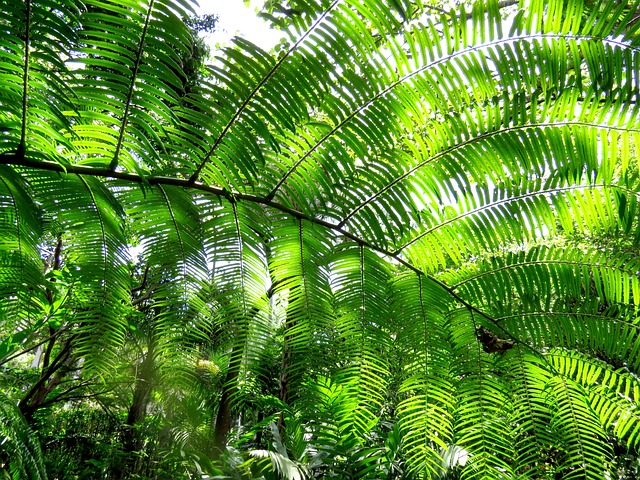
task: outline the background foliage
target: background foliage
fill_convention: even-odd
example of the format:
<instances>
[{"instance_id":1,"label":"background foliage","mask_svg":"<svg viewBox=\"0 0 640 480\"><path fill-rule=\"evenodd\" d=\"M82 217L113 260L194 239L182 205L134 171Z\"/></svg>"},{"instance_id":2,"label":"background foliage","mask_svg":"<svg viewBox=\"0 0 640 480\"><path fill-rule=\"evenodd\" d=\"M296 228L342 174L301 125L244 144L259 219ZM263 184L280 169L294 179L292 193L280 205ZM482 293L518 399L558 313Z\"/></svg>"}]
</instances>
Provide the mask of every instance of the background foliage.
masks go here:
<instances>
[{"instance_id":1,"label":"background foliage","mask_svg":"<svg viewBox=\"0 0 640 480\"><path fill-rule=\"evenodd\" d=\"M530 0L461 4L451 10L415 0L268 1L262 14L290 36L270 53L239 37L204 66L206 51L196 31L215 27L215 18L196 19L190 0L0 0L0 369L0 468L7 478L341 478L583 479L636 478L638 472L640 335L639 176L638 168L640 52L640 10L636 2L601 0Z\"/></svg>"}]
</instances>

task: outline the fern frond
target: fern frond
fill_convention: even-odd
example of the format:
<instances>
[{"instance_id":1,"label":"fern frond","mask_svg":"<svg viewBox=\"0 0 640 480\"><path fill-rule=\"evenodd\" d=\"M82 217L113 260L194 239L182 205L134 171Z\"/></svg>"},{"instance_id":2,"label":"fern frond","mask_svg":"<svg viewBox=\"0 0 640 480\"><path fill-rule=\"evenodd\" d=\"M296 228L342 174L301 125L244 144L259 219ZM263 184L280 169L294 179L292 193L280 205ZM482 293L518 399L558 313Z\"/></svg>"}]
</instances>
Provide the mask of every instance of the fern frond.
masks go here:
<instances>
[{"instance_id":1,"label":"fern frond","mask_svg":"<svg viewBox=\"0 0 640 480\"><path fill-rule=\"evenodd\" d=\"M603 428L598 417L589 404L587 393L576 383L566 378L560 377L553 377L548 385L548 398L553 414L550 426L557 438L562 438L562 442L559 446L563 456L560 465L563 478L599 479L604 476L612 459L613 453L610 445L606 440L606 433Z\"/></svg>"},{"instance_id":2,"label":"fern frond","mask_svg":"<svg viewBox=\"0 0 640 480\"><path fill-rule=\"evenodd\" d=\"M577 351L552 350L545 356L557 373L570 379L580 385L588 396L588 404L598 416L603 427L632 447L637 447L640 441L640 429L638 422L639 418L636 401L640 392L640 384L636 375L625 367L615 368L602 360Z\"/></svg>"},{"instance_id":3,"label":"fern frond","mask_svg":"<svg viewBox=\"0 0 640 480\"><path fill-rule=\"evenodd\" d=\"M636 257L621 255L612 257L606 252L588 248L580 248L560 245L534 247L525 251L519 251L477 262L468 269L461 269L445 276L447 283L463 296L478 305L485 305L496 310L503 310L506 304L505 300L511 299L511 309L521 301L525 308L529 305L536 310L544 308L548 309L556 298L575 299L597 296L602 305L626 305L636 310L640 293L640 280L637 275L640 265L640 261Z\"/></svg>"},{"instance_id":4,"label":"fern frond","mask_svg":"<svg viewBox=\"0 0 640 480\"><path fill-rule=\"evenodd\" d=\"M515 453L514 462L514 471L526 478L540 478L551 473L554 467L550 461L554 456L554 450L557 446L554 434L550 427L552 413L548 407L546 388L553 374L549 370L549 366L540 358L524 350L521 345L516 345L512 352L505 353L504 364L511 371L507 373L510 389L512 393L511 398L513 405L509 418L510 424L514 426L513 436Z\"/></svg>"},{"instance_id":5,"label":"fern frond","mask_svg":"<svg viewBox=\"0 0 640 480\"><path fill-rule=\"evenodd\" d=\"M462 473L463 478L509 478L513 476L513 466L510 459L514 458L514 441L507 420L513 407L503 378L496 371L496 358L484 352L475 336L475 332L478 325L474 314L465 308L451 311L448 317L447 325L451 332L451 339L453 346L454 360L451 366L457 402L453 416L453 438L456 445L468 452L469 459Z\"/></svg>"},{"instance_id":6,"label":"fern frond","mask_svg":"<svg viewBox=\"0 0 640 480\"><path fill-rule=\"evenodd\" d=\"M358 97L367 98L366 91L379 86L364 81L357 65L373 73L374 66L367 66L367 58L375 53L375 42L368 22L374 22L378 29L376 35L385 36L397 31L400 25L396 10L384 6L373 10L361 7L360 2L343 2L338 0L310 17L311 23L304 22L308 30L297 37L293 46L278 59L248 42L240 39L219 58L225 67L212 69L213 75L219 80L213 95L221 100L215 108L217 114L210 117L216 123L207 125L217 136L204 156L196 164L191 180L218 184L246 192L246 184L251 185L256 194L264 194L268 200L273 199L284 182L302 161L298 158L284 164L272 166L267 163L266 154L272 149L279 152L278 133L295 132L298 124L308 122L308 112L316 108L326 109L332 117L341 117L358 106ZM280 170L273 185L266 185L270 190L259 190L260 171L266 167ZM331 79L327 65L331 65L334 72L344 68L345 76ZM319 6L312 2L304 2L299 12L310 12ZM347 31L359 41L347 41L341 31ZM418 13L407 9L405 13L407 19ZM293 84L296 88L284 88Z\"/></svg>"},{"instance_id":7,"label":"fern frond","mask_svg":"<svg viewBox=\"0 0 640 480\"><path fill-rule=\"evenodd\" d=\"M115 349L123 343L127 325L123 312L125 307L130 301L130 287L129 256L124 230L123 210L111 191L96 178L71 175L61 178L57 173L25 169L24 174L43 206L44 212L60 226L65 267L70 277L68 282L72 285L72 301L75 313L72 321L79 324L78 332L80 336L75 342L80 356L86 355L87 361L86 365L101 370L107 370L114 359Z\"/></svg>"},{"instance_id":8,"label":"fern frond","mask_svg":"<svg viewBox=\"0 0 640 480\"><path fill-rule=\"evenodd\" d=\"M197 208L195 199L186 190L169 186L157 186L146 188L118 188L118 196L131 222L128 227L139 244L138 260L146 269L146 284L147 308L153 312L153 326L156 361L162 371L172 372L171 364L184 368L185 356L189 357L192 353L188 347L187 326L199 323L198 318L208 312L205 302L209 272L205 254L201 215Z\"/></svg>"},{"instance_id":9,"label":"fern frond","mask_svg":"<svg viewBox=\"0 0 640 480\"><path fill-rule=\"evenodd\" d=\"M65 62L75 44L80 11L75 2L43 1L45 2L3 0L0 4L0 18L4 32L1 42L0 63L0 75L3 87L0 91L0 104L2 108L0 123L3 133L3 151L15 153L19 157L27 155L39 158L47 157L62 160L57 153L58 146L69 146L64 134L69 131L69 120L63 112L71 109L70 99L73 95L68 86L70 74Z\"/></svg>"},{"instance_id":10,"label":"fern frond","mask_svg":"<svg viewBox=\"0 0 640 480\"><path fill-rule=\"evenodd\" d=\"M452 353L446 333L444 310L448 300L446 292L429 282L425 277L408 274L393 280L393 323L397 331L395 343L400 353L402 373L401 384L398 391L401 399L397 407L403 444L410 470L426 477L440 474L441 457L439 452L447 448L451 442L453 433L454 389L451 368Z\"/></svg>"},{"instance_id":11,"label":"fern frond","mask_svg":"<svg viewBox=\"0 0 640 480\"><path fill-rule=\"evenodd\" d=\"M73 145L79 156L76 161L102 165L107 159L109 169L114 170L120 165L129 171L156 169L167 144L165 125L172 125L176 120L170 108L179 104L179 96L183 90L181 59L190 47L189 31L181 19L193 12L190 2L172 2L165 0L154 0L144 3L133 1L87 1L87 8L81 17L80 46L72 61L83 66L74 71L75 107L78 113L73 130Z\"/></svg>"},{"instance_id":12,"label":"fern frond","mask_svg":"<svg viewBox=\"0 0 640 480\"><path fill-rule=\"evenodd\" d=\"M259 374L263 348L272 335L272 321L268 296L269 282L268 263L264 240L266 236L264 229L265 217L261 207L231 202L216 203L211 198L203 207L205 217L204 230L206 234L205 245L208 260L212 265L213 296L219 312L215 321L220 337L219 341L230 350L229 366L235 371L233 376L235 384L226 386L239 394L244 392L243 388L251 386L255 378L254 373Z\"/></svg>"},{"instance_id":13,"label":"fern frond","mask_svg":"<svg viewBox=\"0 0 640 480\"><path fill-rule=\"evenodd\" d=\"M287 397L295 398L305 376L318 374L327 375L332 364L330 346L334 342L332 300L329 278L328 262L332 239L324 238L325 232L310 223L288 218L273 218L271 222L270 237L268 245L270 259L269 268L273 283L273 295L282 295L286 300L286 311L284 341L283 377L286 381Z\"/></svg>"},{"instance_id":14,"label":"fern frond","mask_svg":"<svg viewBox=\"0 0 640 480\"><path fill-rule=\"evenodd\" d=\"M341 342L340 355L343 366L335 373L339 383L349 390L356 400L354 404L357 408L352 412L354 433L361 435L371 430L377 421L378 413L382 407L388 374L387 353L389 346L389 335L387 295L388 271L378 256L363 246L346 243L340 246L333 256L331 264L332 288L335 296L336 312L336 328Z\"/></svg>"},{"instance_id":15,"label":"fern frond","mask_svg":"<svg viewBox=\"0 0 640 480\"><path fill-rule=\"evenodd\" d=\"M23 321L33 318L38 309L37 299L43 302L44 294L42 286L44 282L43 273L44 268L39 253L39 244L43 231L41 212L34 202L28 185L23 178L10 167L1 164L0 169L0 208L3 213L0 217L0 293L0 309L3 318L2 327L3 331L10 331L22 326Z\"/></svg>"}]
</instances>

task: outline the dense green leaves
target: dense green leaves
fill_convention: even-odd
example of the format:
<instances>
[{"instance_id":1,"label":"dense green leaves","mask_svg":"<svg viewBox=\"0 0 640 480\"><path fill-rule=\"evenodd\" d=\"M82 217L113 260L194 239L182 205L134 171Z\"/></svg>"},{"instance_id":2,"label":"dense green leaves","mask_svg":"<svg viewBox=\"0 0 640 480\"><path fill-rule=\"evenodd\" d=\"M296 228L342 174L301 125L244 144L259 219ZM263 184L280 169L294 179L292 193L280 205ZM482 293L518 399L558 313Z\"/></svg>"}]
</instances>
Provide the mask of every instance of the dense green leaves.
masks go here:
<instances>
[{"instance_id":1,"label":"dense green leaves","mask_svg":"<svg viewBox=\"0 0 640 480\"><path fill-rule=\"evenodd\" d=\"M171 384L166 393L191 412L175 430L181 455L216 476L232 439L253 454L236 468L272 479L269 468L292 478L315 475L367 478L437 478L452 472L463 478L604 478L615 473L616 447L639 448L640 288L640 178L638 162L640 75L638 3L629 1L482 1L448 10L418 1L359 0L266 2L264 15L288 31L289 39L269 52L239 37L218 52L198 85L187 88L185 61L195 46L185 20L196 8L189 0L73 1L69 0L0 1L0 314L0 365L47 345L38 381L15 392L45 401L65 375L111 375L121 356L153 370L147 378L137 371L126 433L135 429L135 402L150 401L157 377ZM131 337L147 335L145 349L132 354ZM10 446L28 462L33 449L15 441ZM56 354L67 369L54 374ZM222 455L215 466L207 456Z\"/></svg>"}]
</instances>

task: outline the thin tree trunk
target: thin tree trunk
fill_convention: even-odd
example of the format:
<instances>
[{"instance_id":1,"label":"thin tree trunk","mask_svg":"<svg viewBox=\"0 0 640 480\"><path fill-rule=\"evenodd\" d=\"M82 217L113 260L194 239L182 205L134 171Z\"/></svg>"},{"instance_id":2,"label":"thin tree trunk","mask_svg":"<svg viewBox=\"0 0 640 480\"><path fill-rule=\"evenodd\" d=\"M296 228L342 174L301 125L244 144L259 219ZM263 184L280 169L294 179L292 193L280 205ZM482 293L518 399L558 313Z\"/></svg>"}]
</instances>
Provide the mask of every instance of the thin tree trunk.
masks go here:
<instances>
[{"instance_id":1,"label":"thin tree trunk","mask_svg":"<svg viewBox=\"0 0 640 480\"><path fill-rule=\"evenodd\" d=\"M128 413L123 432L123 450L124 461L115 466L113 478L119 480L126 478L135 468L135 463L134 452L140 451L143 446L143 439L138 430L138 428L145 419L152 391L155 371L155 367L153 342L150 342L147 352L145 356L140 364L136 374L136 380L132 402L128 410Z\"/></svg>"},{"instance_id":2,"label":"thin tree trunk","mask_svg":"<svg viewBox=\"0 0 640 480\"><path fill-rule=\"evenodd\" d=\"M76 359L71 353L74 336L68 339L58 354L50 364L47 356L43 365L40 377L19 402L18 406L21 412L29 423L32 421L33 415L44 403L49 394L62 380L66 374L68 369ZM50 345L55 342L56 337L53 336L50 341Z\"/></svg>"},{"instance_id":3,"label":"thin tree trunk","mask_svg":"<svg viewBox=\"0 0 640 480\"><path fill-rule=\"evenodd\" d=\"M242 345L237 343L232 348L231 359L225 379L219 406L215 422L214 439L214 458L219 458L226 448L227 440L228 435L231 429L232 419L232 391L236 386L241 362L242 350Z\"/></svg>"}]
</instances>

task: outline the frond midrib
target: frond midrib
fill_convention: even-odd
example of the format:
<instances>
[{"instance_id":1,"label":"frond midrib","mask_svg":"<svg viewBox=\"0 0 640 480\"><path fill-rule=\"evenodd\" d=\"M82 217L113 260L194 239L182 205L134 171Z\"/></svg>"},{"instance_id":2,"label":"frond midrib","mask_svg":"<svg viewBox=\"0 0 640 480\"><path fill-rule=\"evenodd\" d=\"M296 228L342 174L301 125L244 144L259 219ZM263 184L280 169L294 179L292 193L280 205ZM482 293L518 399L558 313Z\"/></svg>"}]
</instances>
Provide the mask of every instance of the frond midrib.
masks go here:
<instances>
[{"instance_id":1,"label":"frond midrib","mask_svg":"<svg viewBox=\"0 0 640 480\"><path fill-rule=\"evenodd\" d=\"M368 100L364 102L337 124L321 138L300 158L285 172L278 182L264 199L273 199L277 192L298 167L318 149L321 145L354 119L356 115L364 110L405 82L425 71L438 65L443 64L457 57L476 51L506 43L511 43L522 40L530 40L542 38L566 39L571 38L577 40L596 40L606 42L624 48L640 51L640 47L633 47L612 39L604 39L596 36L549 34L530 34L514 37L507 37L499 39L476 46L471 46L442 57L407 74L392 83ZM355 210L339 223L342 227L351 216L361 209L364 204ZM400 177L397 181L393 183L379 193L382 193L405 177ZM408 176L424 164L420 164L405 175Z\"/></svg>"},{"instance_id":2,"label":"frond midrib","mask_svg":"<svg viewBox=\"0 0 640 480\"><path fill-rule=\"evenodd\" d=\"M231 128L235 124L257 94L273 75L278 72L280 67L300 45L315 29L322 21L338 4L342 0L334 0L333 2L314 23L275 64L245 98L243 102L225 126L222 131L216 138L211 147L203 159L197 166L194 172L189 179L189 185L196 183L202 170L224 139Z\"/></svg>"},{"instance_id":3,"label":"frond midrib","mask_svg":"<svg viewBox=\"0 0 640 480\"><path fill-rule=\"evenodd\" d=\"M440 222L436 225L426 230L396 249L394 253L399 254L406 248L435 231L459 220L483 211L493 208L494 206L506 204L529 198L533 198L550 194L577 190L597 188L607 189L606 188L619 190L640 197L640 193L618 184L599 183L597 184L587 184L569 185L543 190L543 189L523 194L503 198L477 207Z\"/></svg>"}]
</instances>

